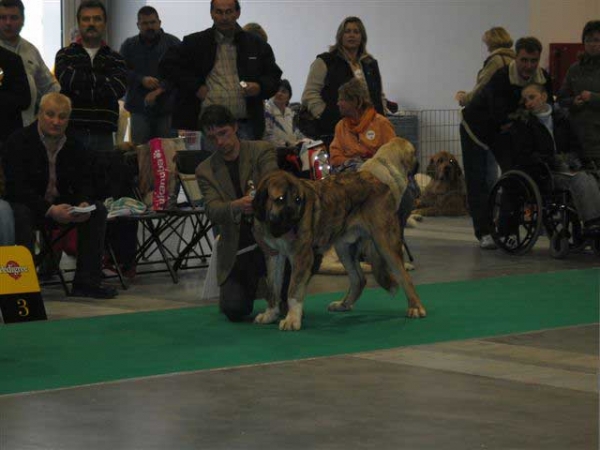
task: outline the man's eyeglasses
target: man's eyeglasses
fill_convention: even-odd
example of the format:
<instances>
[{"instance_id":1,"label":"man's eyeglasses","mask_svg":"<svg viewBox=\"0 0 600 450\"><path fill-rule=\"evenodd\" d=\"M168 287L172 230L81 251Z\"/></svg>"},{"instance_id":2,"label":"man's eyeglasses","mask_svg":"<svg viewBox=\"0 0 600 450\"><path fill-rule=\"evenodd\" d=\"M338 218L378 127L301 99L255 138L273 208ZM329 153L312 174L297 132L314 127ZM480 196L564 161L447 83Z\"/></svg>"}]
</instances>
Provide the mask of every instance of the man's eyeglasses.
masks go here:
<instances>
[{"instance_id":1,"label":"man's eyeglasses","mask_svg":"<svg viewBox=\"0 0 600 450\"><path fill-rule=\"evenodd\" d=\"M587 44L593 44L597 45L600 44L600 38L586 38L585 40L584 38L584 43Z\"/></svg>"}]
</instances>

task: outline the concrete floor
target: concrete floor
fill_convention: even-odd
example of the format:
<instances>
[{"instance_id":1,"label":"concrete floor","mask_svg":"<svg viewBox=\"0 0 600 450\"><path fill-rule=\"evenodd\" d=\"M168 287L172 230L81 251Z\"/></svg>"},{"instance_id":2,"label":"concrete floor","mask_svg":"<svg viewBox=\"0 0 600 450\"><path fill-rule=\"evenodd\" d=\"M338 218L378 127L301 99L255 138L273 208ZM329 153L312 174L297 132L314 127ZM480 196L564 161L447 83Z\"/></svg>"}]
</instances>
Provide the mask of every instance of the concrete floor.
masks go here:
<instances>
[{"instance_id":1,"label":"concrete floor","mask_svg":"<svg viewBox=\"0 0 600 450\"><path fill-rule=\"evenodd\" d=\"M0 450L48 449L318 449L561 449L599 449L598 378L599 329L597 324L485 339L469 340L299 361L161 376L37 393L0 396ZM493 276L598 267L600 259L588 251L561 261L550 259L544 237L529 255L513 258L496 251L481 251L473 240L467 218L428 218L416 229L407 229L407 238L418 269L411 273L415 284L484 278ZM131 288L112 301L64 299L59 287L44 288L43 292L50 320L193 306L198 305L204 270L181 271L179 284L173 285L167 275L140 275ZM347 286L345 276L316 275L311 282L310 292L341 291Z\"/></svg>"}]
</instances>

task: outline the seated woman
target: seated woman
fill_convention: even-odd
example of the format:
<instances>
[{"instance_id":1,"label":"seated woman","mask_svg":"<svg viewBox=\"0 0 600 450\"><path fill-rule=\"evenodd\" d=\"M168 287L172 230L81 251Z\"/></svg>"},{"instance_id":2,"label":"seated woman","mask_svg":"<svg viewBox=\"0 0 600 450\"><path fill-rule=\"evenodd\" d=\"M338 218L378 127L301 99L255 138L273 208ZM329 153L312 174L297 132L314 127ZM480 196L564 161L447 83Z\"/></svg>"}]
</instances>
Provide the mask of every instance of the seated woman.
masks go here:
<instances>
[{"instance_id":1,"label":"seated woman","mask_svg":"<svg viewBox=\"0 0 600 450\"><path fill-rule=\"evenodd\" d=\"M264 140L271 142L277 147L295 147L301 140L305 138L298 128L295 126L294 115L293 111L288 107L292 94L292 89L288 80L282 78L277 93L265 103L265 129Z\"/></svg>"},{"instance_id":2,"label":"seated woman","mask_svg":"<svg viewBox=\"0 0 600 450\"><path fill-rule=\"evenodd\" d=\"M521 166L531 166L541 161L547 163L551 169L554 185L559 189L568 190L584 227L583 232L584 236L600 236L600 189L596 180L591 174L580 170L581 166L577 154L580 148L576 137L571 131L568 119L561 110L554 111L547 102L548 96L544 86L539 84L530 84L523 89L521 96L524 107L512 114L513 122L509 130L512 144L511 157L512 163Z\"/></svg>"},{"instance_id":3,"label":"seated woman","mask_svg":"<svg viewBox=\"0 0 600 450\"><path fill-rule=\"evenodd\" d=\"M334 172L339 172L349 167L355 168L367 159L372 157L379 148L396 136L393 126L389 120L375 110L364 82L355 77L341 86L338 91L338 106L342 119L337 123L333 140L329 148L330 158L330 163Z\"/></svg>"}]
</instances>

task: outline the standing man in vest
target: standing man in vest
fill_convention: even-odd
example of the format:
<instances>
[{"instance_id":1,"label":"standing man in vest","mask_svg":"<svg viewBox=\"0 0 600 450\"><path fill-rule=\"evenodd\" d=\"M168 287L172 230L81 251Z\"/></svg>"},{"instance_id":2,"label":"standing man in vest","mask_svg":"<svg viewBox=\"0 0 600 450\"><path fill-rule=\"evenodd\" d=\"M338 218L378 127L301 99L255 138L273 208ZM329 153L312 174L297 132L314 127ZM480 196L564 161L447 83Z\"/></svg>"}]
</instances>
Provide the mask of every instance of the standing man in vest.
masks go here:
<instances>
[{"instance_id":1,"label":"standing man in vest","mask_svg":"<svg viewBox=\"0 0 600 450\"><path fill-rule=\"evenodd\" d=\"M108 152L114 149L113 133L117 131L119 112L118 100L125 94L127 79L126 65L122 56L110 49L103 39L107 19L105 6L98 0L83 0L77 11L77 18L80 38L69 46L61 49L56 56L55 71L63 93L72 100L73 106L69 127L69 135L82 141L86 147L98 152Z\"/></svg>"},{"instance_id":2,"label":"standing man in vest","mask_svg":"<svg viewBox=\"0 0 600 450\"><path fill-rule=\"evenodd\" d=\"M177 37L163 32L158 13L154 7L144 6L138 12L137 27L141 33L125 40L122 45L120 51L128 66L128 87L125 99L125 107L131 114L131 133L132 141L137 144L143 144L156 137L171 137L171 117L173 106L173 93L166 82L158 77L158 64L168 49L181 43Z\"/></svg>"},{"instance_id":3,"label":"standing man in vest","mask_svg":"<svg viewBox=\"0 0 600 450\"><path fill-rule=\"evenodd\" d=\"M223 105L231 112L237 121L239 136L245 139L262 139L265 130L264 111L264 100L270 98L277 92L282 71L277 65L270 45L256 35L244 31L237 23L241 12L239 0L212 0L210 12L214 23L213 27L184 37L182 44L169 50L159 65L159 73L178 88L173 118L173 126L180 129L199 130L198 120L200 113L210 105Z\"/></svg>"},{"instance_id":4,"label":"standing man in vest","mask_svg":"<svg viewBox=\"0 0 600 450\"><path fill-rule=\"evenodd\" d=\"M28 79L31 99L27 109L22 112L23 126L27 126L35 120L36 109L42 96L50 92L59 92L61 87L44 62L37 48L28 41L20 36L25 20L24 6L21 0L0 0L0 46L19 55L22 59Z\"/></svg>"}]
</instances>

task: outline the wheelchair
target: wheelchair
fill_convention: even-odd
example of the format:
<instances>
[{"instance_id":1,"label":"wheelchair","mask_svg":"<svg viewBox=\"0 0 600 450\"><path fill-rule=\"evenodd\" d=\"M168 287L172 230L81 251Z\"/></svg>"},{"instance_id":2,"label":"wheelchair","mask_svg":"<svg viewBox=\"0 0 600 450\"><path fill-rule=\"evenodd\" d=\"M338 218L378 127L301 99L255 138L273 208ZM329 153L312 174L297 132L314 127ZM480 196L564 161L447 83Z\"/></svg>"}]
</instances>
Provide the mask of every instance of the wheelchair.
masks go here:
<instances>
[{"instance_id":1,"label":"wheelchair","mask_svg":"<svg viewBox=\"0 0 600 450\"><path fill-rule=\"evenodd\" d=\"M523 255L535 245L539 236L544 232L550 241L550 253L553 258L563 259L571 252L581 251L590 243L595 255L600 255L600 238L588 239L582 233L583 227L568 191L557 189L550 168L543 162L530 165L517 167L504 173L492 188L489 199L489 210L491 225L491 235L498 248L511 255Z\"/></svg>"}]
</instances>

